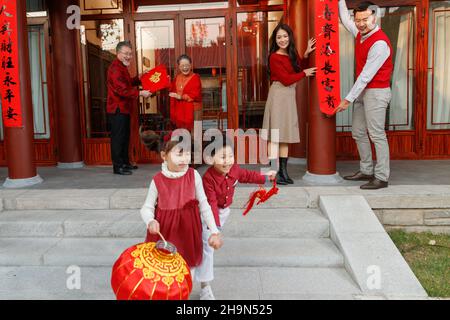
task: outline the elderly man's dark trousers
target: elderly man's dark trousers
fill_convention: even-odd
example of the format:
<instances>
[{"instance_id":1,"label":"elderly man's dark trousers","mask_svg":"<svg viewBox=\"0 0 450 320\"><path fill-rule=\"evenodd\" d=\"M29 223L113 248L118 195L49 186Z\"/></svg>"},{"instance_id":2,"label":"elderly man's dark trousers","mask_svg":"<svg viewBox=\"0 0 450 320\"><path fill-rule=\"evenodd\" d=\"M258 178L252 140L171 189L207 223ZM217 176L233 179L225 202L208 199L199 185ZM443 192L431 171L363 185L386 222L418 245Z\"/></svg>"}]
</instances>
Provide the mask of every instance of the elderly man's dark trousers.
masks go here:
<instances>
[{"instance_id":1,"label":"elderly man's dark trousers","mask_svg":"<svg viewBox=\"0 0 450 320\"><path fill-rule=\"evenodd\" d=\"M124 165L129 164L129 159L128 152L129 148L130 130L130 114L121 114L119 111L114 114L108 114L109 118L111 131L111 153L114 170L118 169Z\"/></svg>"}]
</instances>

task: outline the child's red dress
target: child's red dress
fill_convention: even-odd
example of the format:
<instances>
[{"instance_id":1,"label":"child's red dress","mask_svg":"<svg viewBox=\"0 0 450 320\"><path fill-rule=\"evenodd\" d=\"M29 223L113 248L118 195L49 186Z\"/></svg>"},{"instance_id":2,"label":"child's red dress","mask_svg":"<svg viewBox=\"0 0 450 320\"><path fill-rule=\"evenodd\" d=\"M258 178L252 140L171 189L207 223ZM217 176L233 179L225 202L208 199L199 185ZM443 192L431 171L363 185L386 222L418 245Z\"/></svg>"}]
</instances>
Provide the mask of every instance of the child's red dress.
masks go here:
<instances>
[{"instance_id":1,"label":"child's red dress","mask_svg":"<svg viewBox=\"0 0 450 320\"><path fill-rule=\"evenodd\" d=\"M161 172L155 175L154 180L158 193L158 197L155 212L155 219L160 223L160 232L164 237L168 241L175 245L177 250L186 261L190 268L200 265L202 260L203 245L202 238L202 225L198 203L195 192L195 177L193 168L189 168L185 175L179 178L169 178L164 176ZM147 229L146 242L155 242L160 240L159 235L150 234Z\"/></svg>"}]
</instances>

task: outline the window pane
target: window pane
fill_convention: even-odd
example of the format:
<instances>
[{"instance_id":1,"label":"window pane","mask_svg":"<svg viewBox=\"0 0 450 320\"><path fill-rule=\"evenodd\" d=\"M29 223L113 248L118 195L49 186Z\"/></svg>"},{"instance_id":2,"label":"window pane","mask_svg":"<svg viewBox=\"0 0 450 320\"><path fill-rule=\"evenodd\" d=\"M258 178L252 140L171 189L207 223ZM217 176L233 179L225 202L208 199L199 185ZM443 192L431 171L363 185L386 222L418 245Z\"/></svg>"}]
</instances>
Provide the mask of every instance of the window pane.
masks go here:
<instances>
[{"instance_id":1,"label":"window pane","mask_svg":"<svg viewBox=\"0 0 450 320\"><path fill-rule=\"evenodd\" d=\"M355 40L352 34L346 30L344 26L340 22L339 26L340 38L340 82L341 86L340 91L341 97L345 98L350 91L354 84L355 60L354 48ZM336 126L338 132L351 131L352 119L353 103L347 110L336 115Z\"/></svg>"},{"instance_id":2,"label":"window pane","mask_svg":"<svg viewBox=\"0 0 450 320\"><path fill-rule=\"evenodd\" d=\"M248 5L261 5L261 1L257 0L238 0L237 3L238 7ZM271 6L272 5L283 5L285 1L286 0L267 0L269 1L265 1L267 5Z\"/></svg>"},{"instance_id":3,"label":"window pane","mask_svg":"<svg viewBox=\"0 0 450 320\"><path fill-rule=\"evenodd\" d=\"M227 91L226 87L227 83L226 57L225 18L221 17L216 18L190 19L185 19L186 35L186 52L192 59L194 73L198 73L201 77L202 89L202 102L203 110L201 117L204 131L210 128L216 128L227 129Z\"/></svg>"},{"instance_id":4,"label":"window pane","mask_svg":"<svg viewBox=\"0 0 450 320\"><path fill-rule=\"evenodd\" d=\"M136 22L136 44L138 73L142 74L161 64L166 66L171 77L175 76L175 71L174 67L176 63L174 37L174 24L173 20L160 20L156 21L148 21ZM140 103L139 114L140 124L144 126L144 129L149 129L159 131L169 130L166 126L170 118L169 109L169 101L168 90L161 90L153 97L146 99L142 97L139 98Z\"/></svg>"},{"instance_id":5,"label":"window pane","mask_svg":"<svg viewBox=\"0 0 450 320\"><path fill-rule=\"evenodd\" d=\"M123 10L122 0L80 0L81 14L85 15L92 14L108 14L121 13Z\"/></svg>"},{"instance_id":6,"label":"window pane","mask_svg":"<svg viewBox=\"0 0 450 320\"><path fill-rule=\"evenodd\" d=\"M228 1L224 1L220 2L216 2L192 3L176 4L154 5L148 5L138 6L137 12L152 12L173 11L201 10L222 9L228 8Z\"/></svg>"},{"instance_id":7,"label":"window pane","mask_svg":"<svg viewBox=\"0 0 450 320\"><path fill-rule=\"evenodd\" d=\"M30 69L33 112L34 130L34 135L35 139L50 139L50 134L47 88L46 71L46 62L45 45L44 30L43 26L38 25L28 26L28 41L29 49Z\"/></svg>"},{"instance_id":8,"label":"window pane","mask_svg":"<svg viewBox=\"0 0 450 320\"><path fill-rule=\"evenodd\" d=\"M415 68L415 7L395 7L384 10L384 15L381 19L381 26L389 38L393 48L393 55L394 69L391 86L392 90L392 99L388 108L388 112L386 120L390 130L412 130L414 125L413 121L414 105L413 84Z\"/></svg>"},{"instance_id":9,"label":"window pane","mask_svg":"<svg viewBox=\"0 0 450 320\"><path fill-rule=\"evenodd\" d=\"M26 0L26 8L27 12L36 12L45 11L47 6L46 5L46 1L44 0Z\"/></svg>"},{"instance_id":10,"label":"window pane","mask_svg":"<svg viewBox=\"0 0 450 320\"><path fill-rule=\"evenodd\" d=\"M430 13L429 38L429 60L428 79L427 128L431 130L442 129L450 129L450 35L450 1L431 2Z\"/></svg>"},{"instance_id":11,"label":"window pane","mask_svg":"<svg viewBox=\"0 0 450 320\"><path fill-rule=\"evenodd\" d=\"M238 85L239 121L239 127L245 129L262 127L265 105L270 85L270 81L267 68L268 61L269 37L283 15L282 11L274 12L262 12L238 13L237 17L238 23L238 73L239 81Z\"/></svg>"},{"instance_id":12,"label":"window pane","mask_svg":"<svg viewBox=\"0 0 450 320\"><path fill-rule=\"evenodd\" d=\"M85 97L86 127L88 138L108 137L109 128L108 127L106 111L107 91L106 79L107 75L107 70L112 61L116 58L115 49L117 43L124 40L123 24L123 20L117 19L115 20L93 21L83 21L80 32L82 47L83 75L83 84Z\"/></svg>"}]
</instances>

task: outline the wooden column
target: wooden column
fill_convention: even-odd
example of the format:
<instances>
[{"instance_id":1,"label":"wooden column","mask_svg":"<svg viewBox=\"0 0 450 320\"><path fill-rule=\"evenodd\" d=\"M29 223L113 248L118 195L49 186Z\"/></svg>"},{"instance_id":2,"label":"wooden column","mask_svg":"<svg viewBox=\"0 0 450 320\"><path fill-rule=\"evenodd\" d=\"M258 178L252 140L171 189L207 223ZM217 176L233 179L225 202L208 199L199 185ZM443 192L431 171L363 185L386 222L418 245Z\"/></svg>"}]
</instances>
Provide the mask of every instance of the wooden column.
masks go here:
<instances>
[{"instance_id":1,"label":"wooden column","mask_svg":"<svg viewBox=\"0 0 450 320\"><path fill-rule=\"evenodd\" d=\"M13 50L17 51L19 56L18 66L20 75L20 94L23 124L23 128L14 128L4 127L6 155L8 168L8 177L4 183L4 187L11 188L23 187L42 182L42 179L37 175L33 145L34 133L31 84L27 27L26 8L26 0L17 0L17 12L11 13L18 18L17 30L18 34L18 43L13 44Z\"/></svg>"},{"instance_id":2,"label":"wooden column","mask_svg":"<svg viewBox=\"0 0 450 320\"><path fill-rule=\"evenodd\" d=\"M77 29L71 30L67 28L66 21L68 17L67 8L72 5L77 5L79 1L69 0L60 0L58 1L49 1L49 12L51 24L54 71L54 83L55 103L57 111L58 157L58 167L63 168L77 168L83 166L82 157L81 129L80 122L79 97L76 48L77 34Z\"/></svg>"},{"instance_id":3,"label":"wooden column","mask_svg":"<svg viewBox=\"0 0 450 320\"><path fill-rule=\"evenodd\" d=\"M336 173L336 117L328 118L320 111L318 103L318 92L315 78L310 79L309 101L308 134L307 174L303 179L318 182L332 183L341 181L341 179ZM308 15L309 37L313 37L316 33L315 26L315 18L316 0L308 0ZM310 59L312 67L316 65L316 54L312 54Z\"/></svg>"},{"instance_id":4,"label":"wooden column","mask_svg":"<svg viewBox=\"0 0 450 320\"><path fill-rule=\"evenodd\" d=\"M287 0L287 10L286 14L287 18L287 24L292 28L294 35L297 49L301 57L306 50L308 39L307 0ZM308 86L308 79L304 79L297 84L297 105L300 134L300 143L290 145L290 151L289 153L291 157L300 158L306 158L307 134L308 105L309 101Z\"/></svg>"}]
</instances>

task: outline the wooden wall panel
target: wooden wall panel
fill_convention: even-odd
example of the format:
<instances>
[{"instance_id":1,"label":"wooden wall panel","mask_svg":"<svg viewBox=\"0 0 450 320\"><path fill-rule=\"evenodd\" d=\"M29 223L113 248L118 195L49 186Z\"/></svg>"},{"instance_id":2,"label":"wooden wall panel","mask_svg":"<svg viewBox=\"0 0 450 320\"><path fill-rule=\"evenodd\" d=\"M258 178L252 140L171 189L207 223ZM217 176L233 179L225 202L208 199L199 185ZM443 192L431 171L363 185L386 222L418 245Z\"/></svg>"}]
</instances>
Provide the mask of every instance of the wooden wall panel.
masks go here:
<instances>
[{"instance_id":1,"label":"wooden wall panel","mask_svg":"<svg viewBox=\"0 0 450 320\"><path fill-rule=\"evenodd\" d=\"M86 165L112 165L111 159L110 144L110 138L105 138L103 139L84 139L83 147L84 151L84 161Z\"/></svg>"},{"instance_id":2,"label":"wooden wall panel","mask_svg":"<svg viewBox=\"0 0 450 320\"><path fill-rule=\"evenodd\" d=\"M33 146L34 144L35 162L40 166L51 166L56 165L56 156L55 151L52 144L45 140L40 140L42 141L34 141Z\"/></svg>"},{"instance_id":3,"label":"wooden wall panel","mask_svg":"<svg viewBox=\"0 0 450 320\"><path fill-rule=\"evenodd\" d=\"M159 153L157 152L149 151L143 144L139 142L138 144L139 148L140 155L140 159L139 163L153 163L157 164L158 163L162 163L162 160Z\"/></svg>"},{"instance_id":4,"label":"wooden wall panel","mask_svg":"<svg viewBox=\"0 0 450 320\"><path fill-rule=\"evenodd\" d=\"M390 149L391 159L416 159L418 158L415 152L415 137L413 133L407 132L402 133L396 132L397 133L388 134L388 140ZM351 133L339 133L337 137L336 145L337 153L337 160L358 160L359 157L357 149L356 144L351 136ZM375 151L372 144L372 149L375 158Z\"/></svg>"},{"instance_id":5,"label":"wooden wall panel","mask_svg":"<svg viewBox=\"0 0 450 320\"><path fill-rule=\"evenodd\" d=\"M447 132L429 132L426 137L425 141L424 150L424 158L450 158L450 134Z\"/></svg>"},{"instance_id":6,"label":"wooden wall panel","mask_svg":"<svg viewBox=\"0 0 450 320\"><path fill-rule=\"evenodd\" d=\"M357 159L359 158L357 148L355 143L351 135L351 133L338 133L336 139L336 156L338 160L352 160Z\"/></svg>"}]
</instances>

